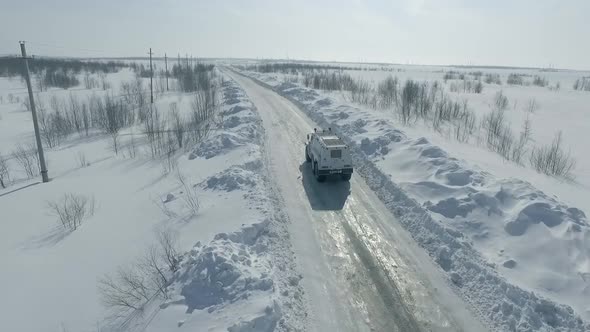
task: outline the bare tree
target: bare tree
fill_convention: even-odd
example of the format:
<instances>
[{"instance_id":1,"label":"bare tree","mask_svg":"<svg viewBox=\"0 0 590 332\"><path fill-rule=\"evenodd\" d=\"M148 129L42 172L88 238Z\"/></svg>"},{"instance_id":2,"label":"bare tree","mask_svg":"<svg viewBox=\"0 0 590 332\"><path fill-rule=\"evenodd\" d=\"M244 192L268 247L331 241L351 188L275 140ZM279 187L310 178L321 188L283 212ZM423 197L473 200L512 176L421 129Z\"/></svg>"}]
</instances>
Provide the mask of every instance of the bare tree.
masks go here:
<instances>
[{"instance_id":1,"label":"bare tree","mask_svg":"<svg viewBox=\"0 0 590 332\"><path fill-rule=\"evenodd\" d=\"M26 147L19 143L16 148L12 153L12 156L21 167L27 176L29 178L33 178L35 175L40 174L40 165L39 165L37 152L35 147L30 145Z\"/></svg>"},{"instance_id":2,"label":"bare tree","mask_svg":"<svg viewBox=\"0 0 590 332\"><path fill-rule=\"evenodd\" d=\"M531 122L529 117L527 116L526 120L524 121L521 133L518 140L513 148L512 153L511 160L518 164L522 164L522 159L526 152L526 147L529 142L531 138L532 132Z\"/></svg>"},{"instance_id":3,"label":"bare tree","mask_svg":"<svg viewBox=\"0 0 590 332\"><path fill-rule=\"evenodd\" d=\"M182 148L186 129L185 124L180 114L176 103L171 103L170 106L171 124L172 122L172 130L176 138L177 143L179 148Z\"/></svg>"},{"instance_id":4,"label":"bare tree","mask_svg":"<svg viewBox=\"0 0 590 332\"><path fill-rule=\"evenodd\" d=\"M132 263L119 268L114 275L107 275L99 280L99 290L102 302L107 308L123 311L123 314L129 314L135 311L142 310L151 300L160 296L168 297L166 288L169 284L171 275L180 268L180 256L177 249L175 235L169 231L158 232L158 244L149 247L145 254Z\"/></svg>"},{"instance_id":5,"label":"bare tree","mask_svg":"<svg viewBox=\"0 0 590 332\"><path fill-rule=\"evenodd\" d=\"M70 93L69 100L69 114L71 121L73 124L75 128L76 132L80 134L83 126L82 120L82 116L81 112L82 112L80 103L77 97L72 93Z\"/></svg>"},{"instance_id":6,"label":"bare tree","mask_svg":"<svg viewBox=\"0 0 590 332\"><path fill-rule=\"evenodd\" d=\"M493 103L493 108L496 110L501 111L505 111L508 107L508 99L505 95L504 97L503 91L499 91L495 94L494 98Z\"/></svg>"},{"instance_id":7,"label":"bare tree","mask_svg":"<svg viewBox=\"0 0 590 332\"><path fill-rule=\"evenodd\" d=\"M530 156L530 163L533 168L542 173L553 176L561 177L569 179L573 178L572 172L576 163L574 159L569 152L564 151L562 144L562 134L560 130L556 135L551 145L532 149Z\"/></svg>"},{"instance_id":8,"label":"bare tree","mask_svg":"<svg viewBox=\"0 0 590 332\"><path fill-rule=\"evenodd\" d=\"M539 106L535 98L531 98L528 102L525 109L529 113L534 113L538 110Z\"/></svg>"},{"instance_id":9,"label":"bare tree","mask_svg":"<svg viewBox=\"0 0 590 332\"><path fill-rule=\"evenodd\" d=\"M107 275L99 280L99 290L102 302L106 307L115 309L122 310L126 313L133 311L140 310L150 301L154 289L150 283L149 276L146 276L144 269L139 263L135 263L119 268L114 276Z\"/></svg>"},{"instance_id":10,"label":"bare tree","mask_svg":"<svg viewBox=\"0 0 590 332\"><path fill-rule=\"evenodd\" d=\"M126 110L121 102L117 103L113 98L107 95L105 98L105 105L104 109L105 113L104 119L103 128L111 137L113 141L113 148L116 154L118 154L118 138L120 131L125 125L125 116Z\"/></svg>"},{"instance_id":11,"label":"bare tree","mask_svg":"<svg viewBox=\"0 0 590 332\"><path fill-rule=\"evenodd\" d=\"M165 230L167 231L162 231L157 234L158 240L163 257L166 262L168 269L172 272L176 272L179 268L180 261L180 257L178 251L177 238L176 234L169 230Z\"/></svg>"},{"instance_id":12,"label":"bare tree","mask_svg":"<svg viewBox=\"0 0 590 332\"><path fill-rule=\"evenodd\" d=\"M86 218L90 217L94 214L95 204L94 197L86 197L86 196L67 193L60 200L47 202L47 205L52 214L58 217L60 224L68 231L74 231L79 227Z\"/></svg>"},{"instance_id":13,"label":"bare tree","mask_svg":"<svg viewBox=\"0 0 590 332\"><path fill-rule=\"evenodd\" d=\"M177 179L182 188L183 188L184 194L182 198L185 206L193 216L197 214L200 208L200 204L197 193L196 188L190 185L188 181L184 175L179 171L177 173Z\"/></svg>"},{"instance_id":14,"label":"bare tree","mask_svg":"<svg viewBox=\"0 0 590 332\"><path fill-rule=\"evenodd\" d=\"M0 186L5 189L10 181L10 175L9 171L8 162L6 158L1 154L0 155Z\"/></svg>"}]
</instances>

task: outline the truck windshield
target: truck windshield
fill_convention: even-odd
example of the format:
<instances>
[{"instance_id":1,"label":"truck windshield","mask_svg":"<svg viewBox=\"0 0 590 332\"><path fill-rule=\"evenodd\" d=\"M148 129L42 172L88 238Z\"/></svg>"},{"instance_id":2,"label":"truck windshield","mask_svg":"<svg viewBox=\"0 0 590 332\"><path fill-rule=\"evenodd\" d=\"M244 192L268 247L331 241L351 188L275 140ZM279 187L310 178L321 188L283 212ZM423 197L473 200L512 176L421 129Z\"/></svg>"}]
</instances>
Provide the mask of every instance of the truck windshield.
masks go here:
<instances>
[{"instance_id":1,"label":"truck windshield","mask_svg":"<svg viewBox=\"0 0 590 332\"><path fill-rule=\"evenodd\" d=\"M340 150L331 150L331 158L341 158L342 154L342 151Z\"/></svg>"}]
</instances>

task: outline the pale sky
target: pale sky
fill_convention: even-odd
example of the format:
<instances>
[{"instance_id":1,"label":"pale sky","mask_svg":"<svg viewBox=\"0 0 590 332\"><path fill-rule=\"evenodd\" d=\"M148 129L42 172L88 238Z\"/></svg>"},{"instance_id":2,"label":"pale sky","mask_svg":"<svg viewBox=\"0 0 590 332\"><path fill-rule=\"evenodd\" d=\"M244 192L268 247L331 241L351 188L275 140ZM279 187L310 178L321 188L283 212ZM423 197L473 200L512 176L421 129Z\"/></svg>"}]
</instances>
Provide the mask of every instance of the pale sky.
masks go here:
<instances>
[{"instance_id":1,"label":"pale sky","mask_svg":"<svg viewBox=\"0 0 590 332\"><path fill-rule=\"evenodd\" d=\"M334 0L324 1L302 0L298 1L262 0L251 1L147 0L32 0L0 0L0 54L19 53L18 39L30 41L27 47L30 54L69 56L144 56L150 46L156 55L192 54L196 57L282 58L333 61L352 61L427 64L457 64L523 66L590 69L590 0L408 0L390 1Z\"/></svg>"}]
</instances>

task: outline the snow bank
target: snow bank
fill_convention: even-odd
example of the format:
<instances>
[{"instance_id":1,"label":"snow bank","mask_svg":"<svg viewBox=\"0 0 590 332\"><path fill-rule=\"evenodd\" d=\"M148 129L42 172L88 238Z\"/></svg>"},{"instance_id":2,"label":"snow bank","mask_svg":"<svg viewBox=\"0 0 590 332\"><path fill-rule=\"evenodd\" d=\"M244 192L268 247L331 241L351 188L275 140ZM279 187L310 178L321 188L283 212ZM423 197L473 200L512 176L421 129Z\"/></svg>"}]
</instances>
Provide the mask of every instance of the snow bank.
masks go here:
<instances>
[{"instance_id":1,"label":"snow bank","mask_svg":"<svg viewBox=\"0 0 590 332\"><path fill-rule=\"evenodd\" d=\"M214 310L214 306L247 298L255 291L268 291L273 289L273 281L269 276L270 268L268 260L259 257L266 245L258 242L261 236L267 232L268 222L257 223L231 234L220 233L207 245L196 244L186 258L181 269L175 277L175 286L180 288L179 294L183 296L185 304L189 313L196 309L200 310L212 307L210 312Z\"/></svg>"},{"instance_id":2,"label":"snow bank","mask_svg":"<svg viewBox=\"0 0 590 332\"><path fill-rule=\"evenodd\" d=\"M220 112L222 121L219 129L212 129L212 133L198 146L189 154L189 159L194 159L198 157L209 159L226 153L236 148L246 146L260 141L262 133L261 121L259 117L255 112L253 105L235 83L231 81L225 81L223 84L223 104Z\"/></svg>"},{"instance_id":3,"label":"snow bank","mask_svg":"<svg viewBox=\"0 0 590 332\"><path fill-rule=\"evenodd\" d=\"M491 328L501 331L589 331L590 327L570 306L557 303L546 298L551 292L540 292L536 285L512 275L515 271L521 276L535 275L533 271L541 271L542 277L569 273L570 283L581 293L588 289L587 281L577 276L575 271L588 268L588 223L582 211L562 204L523 181L515 179L496 179L491 174L471 168L423 138L410 139L390 122L347 105L339 105L329 98L322 97L317 92L292 83L274 81L272 86L261 82L296 103L320 126L332 127L350 145L357 171L404 226L449 276L449 282ZM576 303L581 311L588 310L586 296L578 294ZM499 268L490 253L496 250L501 251L503 267ZM249 73L251 77L265 81L265 74ZM547 246L539 255L537 241ZM572 297L556 298L560 302ZM544 265L549 264L549 274ZM572 258L568 253L576 253Z\"/></svg>"},{"instance_id":4,"label":"snow bank","mask_svg":"<svg viewBox=\"0 0 590 332\"><path fill-rule=\"evenodd\" d=\"M255 318L249 321L242 322L233 326L227 329L230 332L269 332L274 331L281 314L279 306L275 303L273 307L267 306L263 315Z\"/></svg>"},{"instance_id":5,"label":"snow bank","mask_svg":"<svg viewBox=\"0 0 590 332\"><path fill-rule=\"evenodd\" d=\"M233 166L222 172L207 179L201 186L207 189L229 191L238 190L236 189L246 190L256 185L257 181L255 180L258 176L256 173L245 168L246 166Z\"/></svg>"},{"instance_id":6,"label":"snow bank","mask_svg":"<svg viewBox=\"0 0 590 332\"><path fill-rule=\"evenodd\" d=\"M290 280L301 279L296 270L284 218L273 203L276 199L266 177L262 157L264 129L255 108L235 82L226 80L223 84L224 101L221 111L223 115L217 129L199 146L193 151L190 158L218 158L236 149L247 149L248 160L239 159L224 163L225 168L207 178L196 186L199 190L214 192L217 199L244 199L249 209L254 208L254 218L244 218L238 231L217 233L208 244L196 243L183 258L180 270L175 273L168 289L170 298L162 306L163 310L150 328L154 331L166 331L173 327L169 321L175 321L174 326L186 331L207 329L213 331L248 332L262 332L304 330L306 308L303 302L303 288ZM173 195L166 200L175 200Z\"/></svg>"}]
</instances>

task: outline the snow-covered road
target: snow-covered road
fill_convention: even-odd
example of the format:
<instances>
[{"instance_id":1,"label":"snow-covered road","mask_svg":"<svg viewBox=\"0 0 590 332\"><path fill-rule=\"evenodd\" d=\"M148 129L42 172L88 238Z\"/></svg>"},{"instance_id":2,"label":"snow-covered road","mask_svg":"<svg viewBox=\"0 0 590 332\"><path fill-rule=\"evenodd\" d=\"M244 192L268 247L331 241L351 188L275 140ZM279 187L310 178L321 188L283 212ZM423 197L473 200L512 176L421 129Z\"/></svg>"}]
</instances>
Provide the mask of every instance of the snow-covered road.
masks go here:
<instances>
[{"instance_id":1,"label":"snow-covered road","mask_svg":"<svg viewBox=\"0 0 590 332\"><path fill-rule=\"evenodd\" d=\"M241 75L224 70L241 85L259 111L266 133L266 166L274 178L275 190L291 223L291 239L303 278L302 282L307 296L310 331L481 331L485 329L454 293L443 276L425 252L417 246L410 236L358 175L354 175L350 183L342 182L316 183L303 156L305 135L313 130L314 124L294 104L270 90Z\"/></svg>"}]
</instances>

